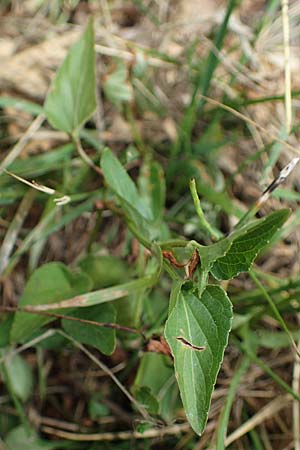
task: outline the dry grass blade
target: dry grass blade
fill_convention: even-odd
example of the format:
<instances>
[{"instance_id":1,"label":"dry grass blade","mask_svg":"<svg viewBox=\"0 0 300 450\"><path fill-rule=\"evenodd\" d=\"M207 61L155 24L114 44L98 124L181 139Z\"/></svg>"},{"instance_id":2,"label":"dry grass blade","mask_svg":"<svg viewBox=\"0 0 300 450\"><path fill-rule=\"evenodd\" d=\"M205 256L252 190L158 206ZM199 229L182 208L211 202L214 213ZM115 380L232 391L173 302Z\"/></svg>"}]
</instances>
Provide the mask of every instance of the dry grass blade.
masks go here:
<instances>
[{"instance_id":1,"label":"dry grass blade","mask_svg":"<svg viewBox=\"0 0 300 450\"><path fill-rule=\"evenodd\" d=\"M15 244L19 233L23 223L29 211L34 199L35 195L35 190L29 190L26 194L22 200L16 213L11 223L3 241L0 250L0 277L3 272L8 264L10 255L13 250Z\"/></svg>"},{"instance_id":2,"label":"dry grass blade","mask_svg":"<svg viewBox=\"0 0 300 450\"><path fill-rule=\"evenodd\" d=\"M106 373L114 382L129 400L136 408L144 419L148 421L149 423L153 423L153 420L144 407L140 404L137 401L124 386L107 366L103 363L81 344L69 335L66 333L60 330L59 333L74 344L74 346L81 350L92 361Z\"/></svg>"},{"instance_id":3,"label":"dry grass blade","mask_svg":"<svg viewBox=\"0 0 300 450\"><path fill-rule=\"evenodd\" d=\"M114 441L121 440L144 439L159 438L165 435L175 435L181 433L190 432L190 427L188 423L184 423L182 424L174 425L163 428L159 428L149 429L142 433L135 431L109 432L100 433L84 434L74 433L61 430L52 427L46 426L41 426L41 431L48 434L70 440L77 441L85 442L92 441Z\"/></svg>"},{"instance_id":4,"label":"dry grass blade","mask_svg":"<svg viewBox=\"0 0 300 450\"><path fill-rule=\"evenodd\" d=\"M290 404L292 398L290 395L280 396L269 403L231 434L227 437L225 441L225 445L228 446L241 437L256 427L261 424L266 420L278 413L281 410Z\"/></svg>"},{"instance_id":5,"label":"dry grass blade","mask_svg":"<svg viewBox=\"0 0 300 450\"><path fill-rule=\"evenodd\" d=\"M38 129L39 129L43 122L45 118L43 114L39 114L31 124L27 130L22 136L21 138L13 148L2 162L0 165L0 173L12 163L15 159L19 157L26 144L28 143Z\"/></svg>"},{"instance_id":6,"label":"dry grass blade","mask_svg":"<svg viewBox=\"0 0 300 450\"><path fill-rule=\"evenodd\" d=\"M279 138L270 131L265 128L255 121L246 116L233 108L227 105L212 98L205 96L199 93L198 96L206 101L211 104L219 107L231 113L235 116L247 123L255 127L260 130L268 136L273 140L283 145L290 150L295 154L299 156L300 155L300 151L295 147L282 139Z\"/></svg>"},{"instance_id":7,"label":"dry grass blade","mask_svg":"<svg viewBox=\"0 0 300 450\"><path fill-rule=\"evenodd\" d=\"M293 423L294 445L294 450L300 450L300 406L299 401L298 401L294 399L293 402ZM293 388L295 392L299 392L300 394L300 361L296 358L295 358L293 374L293 379L292 388ZM300 341L298 341L298 349L300 353ZM298 314L298 324L300 324L300 317Z\"/></svg>"},{"instance_id":8,"label":"dry grass blade","mask_svg":"<svg viewBox=\"0 0 300 450\"><path fill-rule=\"evenodd\" d=\"M286 128L286 133L289 134L291 128L292 122L292 107L291 84L291 79L290 56L290 43L289 20L289 15L288 11L289 5L289 0L282 0L282 16L283 30L284 52L285 79L285 106Z\"/></svg>"}]
</instances>

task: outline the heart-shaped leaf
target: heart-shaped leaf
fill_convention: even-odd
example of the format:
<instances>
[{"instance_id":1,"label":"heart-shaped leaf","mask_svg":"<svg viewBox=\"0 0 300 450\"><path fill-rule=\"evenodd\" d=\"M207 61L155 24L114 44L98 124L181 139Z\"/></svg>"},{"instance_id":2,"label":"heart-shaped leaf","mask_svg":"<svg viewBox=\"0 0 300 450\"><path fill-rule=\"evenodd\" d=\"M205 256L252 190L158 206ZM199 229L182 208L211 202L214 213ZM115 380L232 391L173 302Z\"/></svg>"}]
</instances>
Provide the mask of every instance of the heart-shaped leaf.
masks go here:
<instances>
[{"instance_id":1,"label":"heart-shaped leaf","mask_svg":"<svg viewBox=\"0 0 300 450\"><path fill-rule=\"evenodd\" d=\"M192 427L196 433L201 434L206 424L211 397L227 343L232 320L232 307L231 302L222 288L214 285L208 285L199 299L192 290L182 290L172 311L166 323L165 336L174 356L175 370L181 396L187 417Z\"/></svg>"}]
</instances>

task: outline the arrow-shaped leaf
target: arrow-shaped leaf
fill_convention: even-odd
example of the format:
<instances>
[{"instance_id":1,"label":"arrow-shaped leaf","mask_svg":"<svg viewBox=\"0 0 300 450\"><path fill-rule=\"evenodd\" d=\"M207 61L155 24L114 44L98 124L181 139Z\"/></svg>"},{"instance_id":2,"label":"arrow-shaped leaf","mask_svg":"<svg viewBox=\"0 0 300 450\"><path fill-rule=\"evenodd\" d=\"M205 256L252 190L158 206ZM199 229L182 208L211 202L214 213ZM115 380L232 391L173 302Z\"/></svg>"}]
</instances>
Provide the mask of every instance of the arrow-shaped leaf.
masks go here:
<instances>
[{"instance_id":1,"label":"arrow-shaped leaf","mask_svg":"<svg viewBox=\"0 0 300 450\"><path fill-rule=\"evenodd\" d=\"M225 280L230 279L236 276L241 272L248 271L259 252L268 244L275 233L284 223L287 219L289 215L289 210L285 209L282 209L271 214L261 219L257 220L243 228L234 232L226 239L232 241L231 245L224 255L216 260L212 267L211 272L213 276L219 280Z\"/></svg>"},{"instance_id":2,"label":"arrow-shaped leaf","mask_svg":"<svg viewBox=\"0 0 300 450\"><path fill-rule=\"evenodd\" d=\"M227 343L232 319L232 305L222 287L209 285L205 290L200 299L190 290L186 292L183 288L167 321L165 329L165 336L173 354L177 379L183 403L188 420L196 433L201 434L206 424L211 396Z\"/></svg>"},{"instance_id":3,"label":"arrow-shaped leaf","mask_svg":"<svg viewBox=\"0 0 300 450\"><path fill-rule=\"evenodd\" d=\"M93 22L90 20L82 36L79 40L69 51L63 63L56 74L45 102L44 107L47 118L53 127L71 134L78 130L91 116L94 112L96 108L96 98L95 94L96 90L95 59Z\"/></svg>"}]
</instances>

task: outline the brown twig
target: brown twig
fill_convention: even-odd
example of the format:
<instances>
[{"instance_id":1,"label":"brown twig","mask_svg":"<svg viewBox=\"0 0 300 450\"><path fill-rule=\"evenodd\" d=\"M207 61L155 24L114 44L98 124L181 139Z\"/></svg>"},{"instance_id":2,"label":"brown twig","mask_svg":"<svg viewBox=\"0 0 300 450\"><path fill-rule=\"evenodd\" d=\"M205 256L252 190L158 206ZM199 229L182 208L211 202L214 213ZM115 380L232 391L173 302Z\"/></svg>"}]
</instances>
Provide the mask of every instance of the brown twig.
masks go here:
<instances>
[{"instance_id":1,"label":"brown twig","mask_svg":"<svg viewBox=\"0 0 300 450\"><path fill-rule=\"evenodd\" d=\"M117 330L140 335L145 339L145 337L142 331L132 328L120 325L116 323L109 323L99 322L87 319L83 319L71 316L67 316L62 314L45 312L46 311L37 311L33 309L29 306L24 307L6 306L0 306L0 312L21 312L40 315L48 317L52 317L58 319L68 320L73 321L78 321L78 322L96 326L99 327L115 329Z\"/></svg>"}]
</instances>

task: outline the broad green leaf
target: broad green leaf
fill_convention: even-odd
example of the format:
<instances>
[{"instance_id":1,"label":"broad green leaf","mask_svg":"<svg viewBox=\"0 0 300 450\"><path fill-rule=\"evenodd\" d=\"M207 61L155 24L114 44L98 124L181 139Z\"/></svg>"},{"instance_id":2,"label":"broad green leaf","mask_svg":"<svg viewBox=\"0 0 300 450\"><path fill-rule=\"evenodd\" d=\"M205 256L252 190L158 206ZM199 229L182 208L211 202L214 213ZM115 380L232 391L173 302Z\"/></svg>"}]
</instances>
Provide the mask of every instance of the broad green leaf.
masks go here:
<instances>
[{"instance_id":1,"label":"broad green leaf","mask_svg":"<svg viewBox=\"0 0 300 450\"><path fill-rule=\"evenodd\" d=\"M116 333L114 329L101 327L86 323L82 323L78 321L73 321L62 319L62 325L65 331L79 342L90 345L97 348L101 352L108 355L112 354L115 348L116 343L115 338ZM114 306L110 304L106 305L100 305L84 308L80 308L70 315L74 317L85 320L91 320L96 322L109 323L116 323L116 312Z\"/></svg>"},{"instance_id":2,"label":"broad green leaf","mask_svg":"<svg viewBox=\"0 0 300 450\"><path fill-rule=\"evenodd\" d=\"M158 414L159 408L159 404L157 400L153 394L152 393L150 388L146 386L143 386L136 388L134 393L137 400L151 415L155 415Z\"/></svg>"},{"instance_id":3,"label":"broad green leaf","mask_svg":"<svg viewBox=\"0 0 300 450\"><path fill-rule=\"evenodd\" d=\"M79 271L72 273L64 264L54 262L43 265L34 272L27 283L19 302L20 307L48 304L54 303L88 291L91 287L91 281L86 275ZM15 315L10 335L11 342L20 342L31 336L33 332L53 319L54 318L22 312L17 312Z\"/></svg>"},{"instance_id":4,"label":"broad green leaf","mask_svg":"<svg viewBox=\"0 0 300 450\"><path fill-rule=\"evenodd\" d=\"M261 219L255 221L244 228L242 228L231 234L228 239L233 242L227 252L222 257L217 259L211 269L211 272L214 277L219 280L225 280L230 279L236 276L241 272L248 271L259 252L268 244L275 233L284 223L287 219L289 215L289 210L285 209L282 209L271 214Z\"/></svg>"},{"instance_id":5,"label":"broad green leaf","mask_svg":"<svg viewBox=\"0 0 300 450\"><path fill-rule=\"evenodd\" d=\"M107 76L103 83L103 90L106 97L110 102L119 107L123 102L128 102L132 100L133 96L133 91L131 86L128 81L128 71L125 65L121 61L118 66L114 72Z\"/></svg>"},{"instance_id":6,"label":"broad green leaf","mask_svg":"<svg viewBox=\"0 0 300 450\"><path fill-rule=\"evenodd\" d=\"M5 443L7 450L55 450L53 449L61 450L65 445L58 441L57 442L53 441L51 442L40 439L35 431L36 430L30 430L30 434L24 426L18 426L9 432L5 439Z\"/></svg>"},{"instance_id":7,"label":"broad green leaf","mask_svg":"<svg viewBox=\"0 0 300 450\"><path fill-rule=\"evenodd\" d=\"M226 254L232 244L232 239L229 237L222 239L214 244L207 246L198 246L201 263L201 268L205 271L209 271L215 262Z\"/></svg>"},{"instance_id":8,"label":"broad green leaf","mask_svg":"<svg viewBox=\"0 0 300 450\"><path fill-rule=\"evenodd\" d=\"M181 294L181 291L183 286L185 282L183 280L179 279L180 280L175 280L173 281L170 295L169 302L169 316L170 314L177 302ZM188 282L185 283L189 283L189 280Z\"/></svg>"},{"instance_id":9,"label":"broad green leaf","mask_svg":"<svg viewBox=\"0 0 300 450\"><path fill-rule=\"evenodd\" d=\"M13 321L13 315L11 314L3 314L0 321L0 348L8 346L10 342L9 339L10 331Z\"/></svg>"},{"instance_id":10,"label":"broad green leaf","mask_svg":"<svg viewBox=\"0 0 300 450\"><path fill-rule=\"evenodd\" d=\"M170 358L164 355L153 353L147 353L142 356L136 377L134 382L133 391L136 396L144 394L144 400L148 402L148 407L155 407L155 400L159 406L157 412L164 420L169 421L173 419L181 403L178 393L178 387L174 376L174 372ZM147 390L143 389L141 388L147 388Z\"/></svg>"},{"instance_id":11,"label":"broad green leaf","mask_svg":"<svg viewBox=\"0 0 300 450\"><path fill-rule=\"evenodd\" d=\"M93 280L93 289L99 289L115 285L122 282L125 282L128 278L130 270L126 263L118 257L107 255L108 256L90 254L80 261L79 265L82 271L86 273Z\"/></svg>"},{"instance_id":12,"label":"broad green leaf","mask_svg":"<svg viewBox=\"0 0 300 450\"><path fill-rule=\"evenodd\" d=\"M120 199L123 205L125 205L135 209L142 216L146 219L152 219L152 215L149 208L142 200L133 181L117 158L114 155L110 149L105 149L101 159L101 165L104 177L108 185Z\"/></svg>"},{"instance_id":13,"label":"broad green leaf","mask_svg":"<svg viewBox=\"0 0 300 450\"><path fill-rule=\"evenodd\" d=\"M76 131L89 119L96 109L96 101L95 92L96 86L95 63L94 38L93 23L91 19L81 38L69 51L52 84L44 105L45 112L48 120L53 127L66 132L72 134Z\"/></svg>"},{"instance_id":14,"label":"broad green leaf","mask_svg":"<svg viewBox=\"0 0 300 450\"><path fill-rule=\"evenodd\" d=\"M67 346L69 342L67 338L58 332L54 333L56 334L49 335L51 336L45 338L36 344L35 347L38 348L48 350L52 350L59 351L66 347ZM40 330L36 331L31 338L37 337L43 334L43 330ZM36 335L35 337L34 335L35 333Z\"/></svg>"},{"instance_id":15,"label":"broad green leaf","mask_svg":"<svg viewBox=\"0 0 300 450\"><path fill-rule=\"evenodd\" d=\"M9 384L10 389L15 396L24 402L27 401L31 394L33 386L33 376L32 371L30 367L24 358L20 354L16 354L12 356L7 355L7 357L0 367L0 372L5 369L5 374L4 378ZM2 356L8 351L3 349L0 354ZM4 367L1 367L3 363Z\"/></svg>"},{"instance_id":16,"label":"broad green leaf","mask_svg":"<svg viewBox=\"0 0 300 450\"><path fill-rule=\"evenodd\" d=\"M231 327L232 315L232 307L231 302L222 288L214 285L208 285L200 299L191 290L187 291L183 289L166 323L165 330L165 336L174 357L175 371L186 415L194 431L199 435L203 432L207 419L212 393L220 367L228 340L228 335ZM201 351L199 347L205 347Z\"/></svg>"},{"instance_id":17,"label":"broad green leaf","mask_svg":"<svg viewBox=\"0 0 300 450\"><path fill-rule=\"evenodd\" d=\"M230 235L220 240L214 244L205 246L198 244L197 247L198 248L201 261L201 268L206 271L211 269L215 262L218 261L228 253L231 248L232 244L239 239L246 236L248 240L249 234L250 233L260 232L262 225L264 231L268 231L267 227L271 222L272 226L275 218L275 222L278 217L280 225L282 220L284 221L288 215L288 210L281 210L273 213L267 216L262 219L257 219L252 221L243 227L233 231ZM264 223L267 220L267 225L265 228Z\"/></svg>"}]
</instances>

